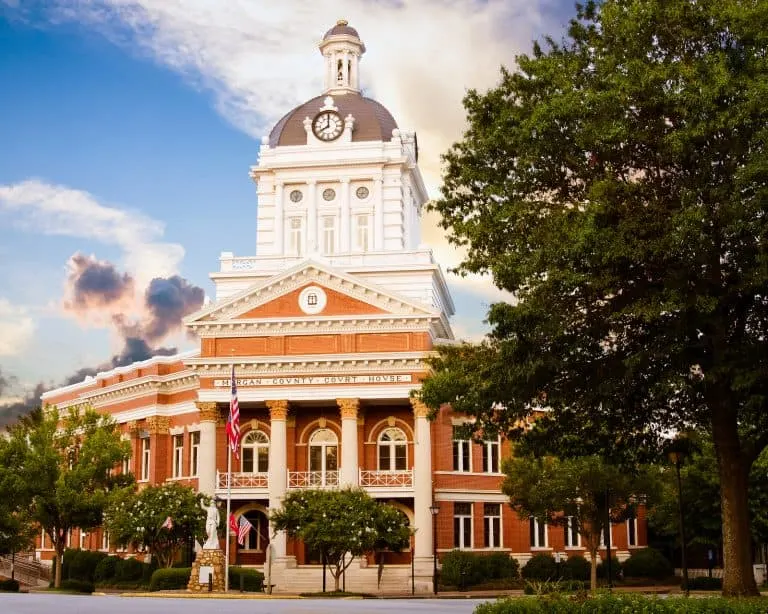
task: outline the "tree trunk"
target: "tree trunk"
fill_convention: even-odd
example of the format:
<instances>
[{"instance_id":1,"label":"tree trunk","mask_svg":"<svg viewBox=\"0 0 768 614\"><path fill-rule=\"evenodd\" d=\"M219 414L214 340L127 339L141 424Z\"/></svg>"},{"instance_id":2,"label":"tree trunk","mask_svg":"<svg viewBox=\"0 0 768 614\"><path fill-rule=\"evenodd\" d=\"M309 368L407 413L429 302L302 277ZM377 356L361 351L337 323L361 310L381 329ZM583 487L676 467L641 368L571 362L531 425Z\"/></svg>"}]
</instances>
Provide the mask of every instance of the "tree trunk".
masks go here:
<instances>
[{"instance_id":1,"label":"tree trunk","mask_svg":"<svg viewBox=\"0 0 768 614\"><path fill-rule=\"evenodd\" d=\"M590 551L591 562L590 577L590 590L594 592L597 588L597 551Z\"/></svg>"},{"instance_id":2,"label":"tree trunk","mask_svg":"<svg viewBox=\"0 0 768 614\"><path fill-rule=\"evenodd\" d=\"M748 479L749 467L743 455L740 444L735 416L723 409L718 409L713 417L713 438L717 454L721 495L723 556L723 596L758 596L759 592L754 577L751 555L751 538L748 499Z\"/></svg>"},{"instance_id":3,"label":"tree trunk","mask_svg":"<svg viewBox=\"0 0 768 614\"><path fill-rule=\"evenodd\" d=\"M56 566L54 582L54 588L60 588L61 584L62 577L63 555L63 550L62 546L58 543L55 544L56 560Z\"/></svg>"},{"instance_id":4,"label":"tree trunk","mask_svg":"<svg viewBox=\"0 0 768 614\"><path fill-rule=\"evenodd\" d=\"M332 573L334 580L334 591L339 593L340 589L340 579L342 571L342 565L337 565Z\"/></svg>"}]
</instances>

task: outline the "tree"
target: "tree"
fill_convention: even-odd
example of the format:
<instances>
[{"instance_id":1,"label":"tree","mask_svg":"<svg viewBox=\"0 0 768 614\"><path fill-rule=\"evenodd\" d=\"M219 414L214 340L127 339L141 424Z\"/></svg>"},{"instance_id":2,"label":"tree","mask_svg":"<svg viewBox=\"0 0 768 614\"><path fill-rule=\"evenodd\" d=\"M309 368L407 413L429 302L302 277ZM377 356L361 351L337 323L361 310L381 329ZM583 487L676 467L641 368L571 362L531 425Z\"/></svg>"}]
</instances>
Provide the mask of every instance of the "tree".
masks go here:
<instances>
[{"instance_id":1,"label":"tree","mask_svg":"<svg viewBox=\"0 0 768 614\"><path fill-rule=\"evenodd\" d=\"M132 476L114 475L113 468L130 454L129 443L121 440L117 425L111 418L101 415L90 409L79 411L72 409L63 418L55 408L49 408L33 419L21 421L11 428L9 444L23 450L16 469L26 488L25 497L29 504L28 517L47 533L56 552L56 567L55 586L60 587L62 560L69 532L76 527L85 530L101 525L103 511L113 490L132 482Z\"/></svg>"},{"instance_id":2,"label":"tree","mask_svg":"<svg viewBox=\"0 0 768 614\"><path fill-rule=\"evenodd\" d=\"M751 564L748 492L748 471L768 442L768 353L765 340L768 333L768 157L768 107L764 104L768 83L768 4L751 0L604 0L579 7L563 41L535 44L531 55L517 57L517 71L502 70L500 84L486 93L470 91L464 100L469 122L463 138L446 153L442 198L433 203L451 242L465 253L459 273L491 273L497 286L515 294L516 303L492 305L488 317L493 332L482 345L444 348L421 395L432 408L446 401L477 417L478 429L488 422L510 430L536 406L547 406L562 428L576 431L599 452L653 447L666 431L694 428L712 433L720 477L726 595L757 595Z\"/></svg>"},{"instance_id":3,"label":"tree","mask_svg":"<svg viewBox=\"0 0 768 614\"><path fill-rule=\"evenodd\" d=\"M196 492L193 488L175 483L167 483L156 486L149 486L136 493L133 489L126 489L116 494L105 511L104 520L111 537L116 543L123 546L144 544L157 559L160 567L171 567L178 554L190 538L205 539L205 527L206 513L201 505L209 503L206 496ZM167 518L171 518L171 527L166 526Z\"/></svg>"},{"instance_id":4,"label":"tree","mask_svg":"<svg viewBox=\"0 0 768 614\"><path fill-rule=\"evenodd\" d=\"M643 472L633 475L621 468L607 463L598 456L586 456L567 459L560 459L551 456L539 458L528 455L513 457L505 460L501 468L506 475L501 489L510 499L510 505L524 520L532 516L538 520L557 526L569 525L582 536L583 543L591 559L591 590L597 589L597 558L602 536L608 526L609 516L611 523L623 522L634 515L637 503L641 498L646 500L646 493L654 491L651 473Z\"/></svg>"},{"instance_id":5,"label":"tree","mask_svg":"<svg viewBox=\"0 0 768 614\"><path fill-rule=\"evenodd\" d=\"M307 547L319 553L329 567L334 580L335 591L338 591L341 574L356 557L378 550L401 551L409 546L411 531L406 517L392 507L378 502L360 488L346 488L339 490L307 490L288 492L281 508L272 512L270 518L275 531L285 531L288 536L302 540Z\"/></svg>"},{"instance_id":6,"label":"tree","mask_svg":"<svg viewBox=\"0 0 768 614\"><path fill-rule=\"evenodd\" d=\"M22 464L26 450L17 440L7 439L0 435L0 554L11 554L25 550L33 544L35 529L28 516L29 499L27 486L17 468Z\"/></svg>"}]
</instances>

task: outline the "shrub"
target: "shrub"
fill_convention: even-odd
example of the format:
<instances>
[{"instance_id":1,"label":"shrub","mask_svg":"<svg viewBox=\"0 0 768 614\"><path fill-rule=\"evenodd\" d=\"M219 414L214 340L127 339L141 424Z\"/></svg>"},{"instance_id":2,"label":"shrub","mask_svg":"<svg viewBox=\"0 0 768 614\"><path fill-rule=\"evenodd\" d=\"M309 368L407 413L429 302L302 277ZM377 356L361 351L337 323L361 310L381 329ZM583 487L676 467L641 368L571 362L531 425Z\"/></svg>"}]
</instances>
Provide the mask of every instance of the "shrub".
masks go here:
<instances>
[{"instance_id":1,"label":"shrub","mask_svg":"<svg viewBox=\"0 0 768 614\"><path fill-rule=\"evenodd\" d=\"M117 562L115 570L114 578L116 582L134 582L139 581L143 578L145 564L134 558L127 558L125 559L121 559Z\"/></svg>"},{"instance_id":2,"label":"shrub","mask_svg":"<svg viewBox=\"0 0 768 614\"><path fill-rule=\"evenodd\" d=\"M239 590L241 586L241 577L242 579L242 587L244 591L251 592L258 592L263 591L264 581L264 574L255 569L233 566L229 567L229 588L235 590Z\"/></svg>"},{"instance_id":3,"label":"shrub","mask_svg":"<svg viewBox=\"0 0 768 614\"><path fill-rule=\"evenodd\" d=\"M611 577L613 581L617 580L622 570L622 566L618 559L614 555L611 558ZM607 578L607 565L605 560L604 560L597 564L597 574L598 578Z\"/></svg>"},{"instance_id":4,"label":"shrub","mask_svg":"<svg viewBox=\"0 0 768 614\"><path fill-rule=\"evenodd\" d=\"M106 554L98 551L78 550L74 550L74 555L70 558L67 578L89 582L94 582L95 570L102 559L108 558Z\"/></svg>"},{"instance_id":5,"label":"shrub","mask_svg":"<svg viewBox=\"0 0 768 614\"><path fill-rule=\"evenodd\" d=\"M475 609L474 614L548 614L556 612L560 614L582 614L624 612L642 612L646 614L710 614L714 612L721 614L764 614L766 610L766 599L728 599L716 598L698 599L676 598L661 599L639 595L599 593L586 599L573 599L560 595L550 595L537 599L506 599L481 604Z\"/></svg>"},{"instance_id":6,"label":"shrub","mask_svg":"<svg viewBox=\"0 0 768 614\"><path fill-rule=\"evenodd\" d=\"M517 560L502 552L497 552L487 555L476 555L482 560L485 565L486 570L485 577L489 579L515 579L519 577L520 572Z\"/></svg>"},{"instance_id":7,"label":"shrub","mask_svg":"<svg viewBox=\"0 0 768 614\"><path fill-rule=\"evenodd\" d=\"M185 568L175 568L157 569L152 574L150 582L150 591L167 590L186 588L189 582L191 571L191 567Z\"/></svg>"},{"instance_id":8,"label":"shrub","mask_svg":"<svg viewBox=\"0 0 768 614\"><path fill-rule=\"evenodd\" d=\"M705 576L700 576L702 577L689 578L688 585L688 590L713 590L718 591L722 590L722 578L718 578Z\"/></svg>"},{"instance_id":9,"label":"shrub","mask_svg":"<svg viewBox=\"0 0 768 614\"><path fill-rule=\"evenodd\" d=\"M153 556L150 560L150 564L142 563L142 584L147 586L150 584L151 578L154 572L159 568L159 564L157 559Z\"/></svg>"},{"instance_id":10,"label":"shrub","mask_svg":"<svg viewBox=\"0 0 768 614\"><path fill-rule=\"evenodd\" d=\"M114 579L119 558L115 556L106 556L99 561L94 571L93 578L95 583L103 583L108 582Z\"/></svg>"},{"instance_id":11,"label":"shrub","mask_svg":"<svg viewBox=\"0 0 768 614\"><path fill-rule=\"evenodd\" d=\"M442 559L441 576L442 584L461 588L478 584L483 581L483 570L477 559L478 555L473 553L459 550L453 550L445 555Z\"/></svg>"},{"instance_id":12,"label":"shrub","mask_svg":"<svg viewBox=\"0 0 768 614\"><path fill-rule=\"evenodd\" d=\"M668 560L657 550L650 548L643 548L645 549L635 551L623 564L623 572L626 577L643 578L649 578L661 580L674 575L674 571L672 566Z\"/></svg>"},{"instance_id":13,"label":"shrub","mask_svg":"<svg viewBox=\"0 0 768 614\"><path fill-rule=\"evenodd\" d=\"M555 580L559 578L558 566L554 558L548 554L541 553L534 556L522 567L521 574L524 579L545 581L548 580Z\"/></svg>"},{"instance_id":14,"label":"shrub","mask_svg":"<svg viewBox=\"0 0 768 614\"><path fill-rule=\"evenodd\" d=\"M11 592L18 592L20 585L18 581L14 579L8 579L0 581L0 591Z\"/></svg>"},{"instance_id":15,"label":"shrub","mask_svg":"<svg viewBox=\"0 0 768 614\"><path fill-rule=\"evenodd\" d=\"M73 579L68 579L66 580L62 580L60 588L62 590L66 590L78 592L83 593L93 593L94 589L94 586L92 582L85 581Z\"/></svg>"},{"instance_id":16,"label":"shrub","mask_svg":"<svg viewBox=\"0 0 768 614\"><path fill-rule=\"evenodd\" d=\"M591 566L591 562L582 556L571 556L561 563L560 568L560 573L563 579L569 580L586 581L590 580Z\"/></svg>"}]
</instances>

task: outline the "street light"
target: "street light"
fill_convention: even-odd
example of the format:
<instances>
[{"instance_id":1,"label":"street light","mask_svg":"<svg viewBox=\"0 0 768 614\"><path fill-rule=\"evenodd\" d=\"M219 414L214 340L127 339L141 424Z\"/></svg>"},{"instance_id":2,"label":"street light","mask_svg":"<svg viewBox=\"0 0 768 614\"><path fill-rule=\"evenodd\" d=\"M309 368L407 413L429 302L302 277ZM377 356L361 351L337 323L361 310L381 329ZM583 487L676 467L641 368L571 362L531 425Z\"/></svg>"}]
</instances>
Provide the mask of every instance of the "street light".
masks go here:
<instances>
[{"instance_id":1,"label":"street light","mask_svg":"<svg viewBox=\"0 0 768 614\"><path fill-rule=\"evenodd\" d=\"M682 588L687 596L689 593L688 570L686 552L686 542L684 521L681 470L681 465L684 457L688 451L689 445L687 439L680 437L672 442L668 449L668 456L671 462L675 465L676 471L678 494L679 527L681 543Z\"/></svg>"},{"instance_id":2,"label":"street light","mask_svg":"<svg viewBox=\"0 0 768 614\"><path fill-rule=\"evenodd\" d=\"M435 502L429 508L432 515L433 537L433 594L437 596L438 590L437 551L437 516L439 512L439 507Z\"/></svg>"}]
</instances>

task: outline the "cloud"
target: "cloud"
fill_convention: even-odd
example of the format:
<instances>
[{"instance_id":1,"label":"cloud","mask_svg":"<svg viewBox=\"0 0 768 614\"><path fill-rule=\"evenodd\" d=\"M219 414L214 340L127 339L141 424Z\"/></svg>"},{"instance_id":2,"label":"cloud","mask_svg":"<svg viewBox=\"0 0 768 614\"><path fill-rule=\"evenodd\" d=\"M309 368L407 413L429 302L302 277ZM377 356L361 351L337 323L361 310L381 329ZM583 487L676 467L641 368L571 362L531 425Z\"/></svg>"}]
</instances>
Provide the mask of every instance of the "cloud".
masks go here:
<instances>
[{"instance_id":1,"label":"cloud","mask_svg":"<svg viewBox=\"0 0 768 614\"><path fill-rule=\"evenodd\" d=\"M25 307L15 306L6 299L0 297L0 356L12 356L21 353L33 336L36 329L35 322Z\"/></svg>"},{"instance_id":2,"label":"cloud","mask_svg":"<svg viewBox=\"0 0 768 614\"><path fill-rule=\"evenodd\" d=\"M114 264L107 261L99 261L93 256L87 256L77 252L71 258L68 264L69 273L66 284L69 296L64 299L64 309L86 317L94 310L115 309L122 311L132 301L135 290L134 279L127 273L120 274Z\"/></svg>"},{"instance_id":3,"label":"cloud","mask_svg":"<svg viewBox=\"0 0 768 614\"><path fill-rule=\"evenodd\" d=\"M14 184L0 186L0 211L5 211L15 216L14 222L24 230L47 235L64 236L94 240L104 244L118 246L124 253L124 262L136 277L146 282L155 277L175 274L185 252L180 244L160 242L164 232L164 224L139 212L104 205L88 192L45 182L34 178Z\"/></svg>"}]
</instances>

